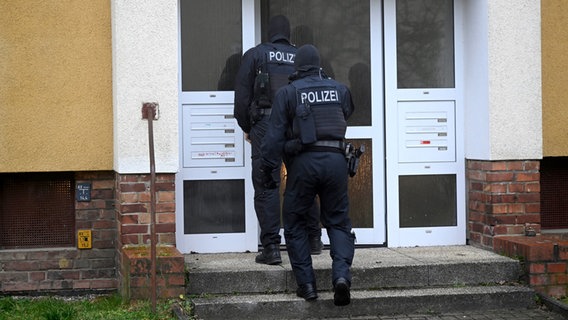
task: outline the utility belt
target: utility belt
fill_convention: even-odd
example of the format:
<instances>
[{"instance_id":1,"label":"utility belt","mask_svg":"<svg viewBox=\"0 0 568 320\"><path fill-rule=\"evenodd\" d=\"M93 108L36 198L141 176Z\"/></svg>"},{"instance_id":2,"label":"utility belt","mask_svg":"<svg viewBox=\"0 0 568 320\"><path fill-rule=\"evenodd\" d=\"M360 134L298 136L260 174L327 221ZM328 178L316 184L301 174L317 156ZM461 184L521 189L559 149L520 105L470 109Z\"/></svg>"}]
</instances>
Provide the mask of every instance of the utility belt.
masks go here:
<instances>
[{"instance_id":1,"label":"utility belt","mask_svg":"<svg viewBox=\"0 0 568 320\"><path fill-rule=\"evenodd\" d=\"M313 143L304 145L300 148L302 152L306 151L319 152L332 152L343 153L345 152L346 144L344 141L338 140L319 140Z\"/></svg>"},{"instance_id":2,"label":"utility belt","mask_svg":"<svg viewBox=\"0 0 568 320\"><path fill-rule=\"evenodd\" d=\"M271 114L272 108L270 107L261 107L255 102L253 102L249 108L249 111L250 119L253 126L255 124L264 118L265 116L269 116Z\"/></svg>"},{"instance_id":3,"label":"utility belt","mask_svg":"<svg viewBox=\"0 0 568 320\"><path fill-rule=\"evenodd\" d=\"M346 145L344 141L336 140L319 140L306 146L307 147L322 147L335 148L340 150L344 152Z\"/></svg>"},{"instance_id":4,"label":"utility belt","mask_svg":"<svg viewBox=\"0 0 568 320\"><path fill-rule=\"evenodd\" d=\"M336 152L344 155L346 159L349 176L353 177L356 173L360 162L360 158L365 151L365 145L363 144L357 149L352 143L341 140L319 140L310 144L302 145L300 139L294 139L292 140L288 140L285 145L285 152L287 156L294 156L302 152L310 151L315 152Z\"/></svg>"}]
</instances>

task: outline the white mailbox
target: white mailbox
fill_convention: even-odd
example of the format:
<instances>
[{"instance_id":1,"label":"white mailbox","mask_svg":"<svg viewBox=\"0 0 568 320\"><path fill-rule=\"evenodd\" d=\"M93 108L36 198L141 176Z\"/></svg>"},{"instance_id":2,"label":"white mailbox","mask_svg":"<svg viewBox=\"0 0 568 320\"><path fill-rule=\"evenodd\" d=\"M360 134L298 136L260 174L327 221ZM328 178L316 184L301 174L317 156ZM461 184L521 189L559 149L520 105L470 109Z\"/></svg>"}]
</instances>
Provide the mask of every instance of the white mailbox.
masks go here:
<instances>
[{"instance_id":1,"label":"white mailbox","mask_svg":"<svg viewBox=\"0 0 568 320\"><path fill-rule=\"evenodd\" d=\"M244 140L243 135L234 118L232 104L201 104L199 105L183 105L183 137L183 166L187 168L198 167L228 167L243 166L244 156Z\"/></svg>"},{"instance_id":2,"label":"white mailbox","mask_svg":"<svg viewBox=\"0 0 568 320\"><path fill-rule=\"evenodd\" d=\"M435 162L456 162L456 154L455 107L455 101L417 101L413 102L398 102L398 110L399 132L398 138L399 162L404 163Z\"/></svg>"}]
</instances>

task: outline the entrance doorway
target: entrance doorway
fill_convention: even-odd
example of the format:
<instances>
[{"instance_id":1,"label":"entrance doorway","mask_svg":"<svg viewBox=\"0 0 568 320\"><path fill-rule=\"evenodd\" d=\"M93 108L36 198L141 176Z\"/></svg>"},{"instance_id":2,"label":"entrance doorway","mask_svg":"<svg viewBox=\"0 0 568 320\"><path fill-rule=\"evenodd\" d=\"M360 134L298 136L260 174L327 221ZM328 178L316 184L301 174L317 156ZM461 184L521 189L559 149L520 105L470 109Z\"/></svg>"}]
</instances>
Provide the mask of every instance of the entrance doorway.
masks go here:
<instances>
[{"instance_id":1,"label":"entrance doorway","mask_svg":"<svg viewBox=\"0 0 568 320\"><path fill-rule=\"evenodd\" d=\"M442 228L462 230L466 214L457 209L463 204L463 172L457 169L463 162L460 139L461 127L459 89L427 90L434 93L426 99L423 94L417 100L415 91L401 90L397 86L397 24L396 5L403 2L412 6L422 3L434 5L437 0L421 1L368 0L221 0L213 2L205 0L180 0L180 132L181 166L176 183L176 231L178 248L183 252L233 252L256 251L259 245L257 220L254 212L250 162L250 147L233 117L233 81L243 52L264 40L269 17L279 14L285 14L291 22L291 41L298 46L309 42L319 48L324 73L351 87L356 111L349 120L346 138L357 146L364 144L366 148L357 175L349 180L350 213L357 238L356 245L392 246L420 245L422 240L417 234L401 241L410 231L441 235L437 220L426 226L400 223L408 215L400 203L414 202L423 191L431 191L429 198L450 196L450 201L429 210L430 217L444 209ZM412 149L400 148L408 125L404 120L407 114L418 114L430 109L437 115L444 112L448 130L437 133L449 135L454 144L440 145L440 153L445 146L453 158L431 159ZM452 234L442 237L447 244L462 241ZM432 183L444 185L442 194L431 188ZM416 166L430 166L433 170L413 171ZM412 219L423 213L410 210ZM421 189L415 189L417 179L421 181ZM330 243L323 229L324 244Z\"/></svg>"}]
</instances>

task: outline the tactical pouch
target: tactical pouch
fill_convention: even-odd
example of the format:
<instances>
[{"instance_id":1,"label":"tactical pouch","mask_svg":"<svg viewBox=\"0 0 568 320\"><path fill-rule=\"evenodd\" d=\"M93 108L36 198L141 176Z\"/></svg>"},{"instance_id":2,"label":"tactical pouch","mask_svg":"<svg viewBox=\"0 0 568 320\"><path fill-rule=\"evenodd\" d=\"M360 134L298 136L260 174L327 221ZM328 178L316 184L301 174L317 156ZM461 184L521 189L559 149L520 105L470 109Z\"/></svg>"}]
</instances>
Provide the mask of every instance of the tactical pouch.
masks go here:
<instances>
[{"instance_id":1,"label":"tactical pouch","mask_svg":"<svg viewBox=\"0 0 568 320\"><path fill-rule=\"evenodd\" d=\"M271 108L271 96L272 90L270 81L270 77L268 73L259 72L255 78L254 91L254 97L253 101L256 102L256 108Z\"/></svg>"},{"instance_id":2,"label":"tactical pouch","mask_svg":"<svg viewBox=\"0 0 568 320\"><path fill-rule=\"evenodd\" d=\"M299 104L296 108L296 116L297 126L299 130L301 143L304 144L309 144L313 143L317 141L315 121L314 117L312 113L311 108L308 104Z\"/></svg>"},{"instance_id":3,"label":"tactical pouch","mask_svg":"<svg viewBox=\"0 0 568 320\"><path fill-rule=\"evenodd\" d=\"M261 120L262 116L256 101L253 101L249 107L249 114L251 122L253 125L259 121Z\"/></svg>"}]
</instances>

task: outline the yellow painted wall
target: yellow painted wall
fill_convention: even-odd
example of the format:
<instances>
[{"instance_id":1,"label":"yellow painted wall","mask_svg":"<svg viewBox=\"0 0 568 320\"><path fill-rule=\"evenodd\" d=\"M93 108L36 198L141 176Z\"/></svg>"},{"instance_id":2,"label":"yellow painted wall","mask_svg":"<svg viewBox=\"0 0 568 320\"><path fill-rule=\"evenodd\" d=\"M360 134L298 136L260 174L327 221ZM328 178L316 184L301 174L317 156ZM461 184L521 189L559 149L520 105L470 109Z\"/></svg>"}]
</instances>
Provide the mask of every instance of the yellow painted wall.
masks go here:
<instances>
[{"instance_id":1,"label":"yellow painted wall","mask_svg":"<svg viewBox=\"0 0 568 320\"><path fill-rule=\"evenodd\" d=\"M568 156L568 0L542 0L542 37L543 103L543 156Z\"/></svg>"},{"instance_id":2,"label":"yellow painted wall","mask_svg":"<svg viewBox=\"0 0 568 320\"><path fill-rule=\"evenodd\" d=\"M106 170L112 169L113 164L112 107L111 33L110 0L79 1L75 0L0 0L0 172L24 172Z\"/></svg>"}]
</instances>

